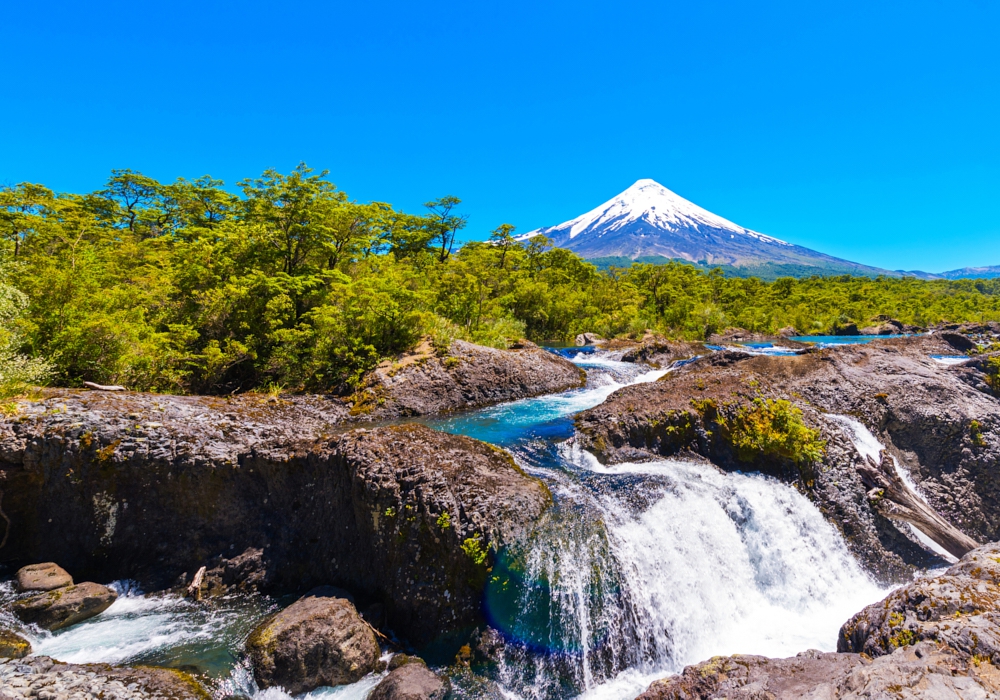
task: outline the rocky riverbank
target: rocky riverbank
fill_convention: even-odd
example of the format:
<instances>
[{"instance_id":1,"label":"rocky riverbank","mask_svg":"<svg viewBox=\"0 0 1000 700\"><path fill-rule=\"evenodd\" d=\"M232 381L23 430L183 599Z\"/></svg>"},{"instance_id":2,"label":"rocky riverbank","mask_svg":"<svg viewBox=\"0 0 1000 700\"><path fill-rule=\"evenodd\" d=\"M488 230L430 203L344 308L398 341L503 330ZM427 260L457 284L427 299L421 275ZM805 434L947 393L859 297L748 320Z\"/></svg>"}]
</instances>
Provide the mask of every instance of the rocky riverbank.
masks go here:
<instances>
[{"instance_id":1,"label":"rocky riverbank","mask_svg":"<svg viewBox=\"0 0 1000 700\"><path fill-rule=\"evenodd\" d=\"M117 667L104 664L64 664L47 657L36 657L23 660L0 660L0 695L11 700L29 699L46 700L210 700L210 696L196 680L187 674L176 670L145 667Z\"/></svg>"}]
</instances>

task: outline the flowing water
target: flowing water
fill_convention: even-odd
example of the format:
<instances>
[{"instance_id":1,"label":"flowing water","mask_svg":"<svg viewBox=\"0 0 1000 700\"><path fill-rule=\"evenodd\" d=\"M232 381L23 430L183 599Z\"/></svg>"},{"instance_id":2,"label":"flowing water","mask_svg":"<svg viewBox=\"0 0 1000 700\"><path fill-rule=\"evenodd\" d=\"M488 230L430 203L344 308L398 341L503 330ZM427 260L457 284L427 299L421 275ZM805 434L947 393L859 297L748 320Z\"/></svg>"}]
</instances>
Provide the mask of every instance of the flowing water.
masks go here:
<instances>
[{"instance_id":1,"label":"flowing water","mask_svg":"<svg viewBox=\"0 0 1000 700\"><path fill-rule=\"evenodd\" d=\"M527 540L499 552L483 603L492 631L476 649L472 670L454 673L456 695L468 698L635 698L651 681L713 655L735 653L789 655L808 648L834 650L839 625L860 608L886 594L859 569L837 532L805 497L787 485L759 475L723 472L710 464L673 460L604 466L573 443L573 414L597 405L623 385L659 380L667 371L616 361L608 352L560 351L588 371L586 388L423 421L435 428L476 438L507 448L524 469L545 481L553 492L554 505ZM118 584L123 594L111 608L92 620L55 634L37 633L32 640L37 652L67 661L159 664L196 669L215 679L217 695L256 695L256 700L288 700L281 690L258 691L239 650L250 629L281 602L261 597L228 599L209 607L171 596L142 596L125 584ZM354 685L312 692L310 698L363 699L382 676L375 674Z\"/></svg>"}]
</instances>

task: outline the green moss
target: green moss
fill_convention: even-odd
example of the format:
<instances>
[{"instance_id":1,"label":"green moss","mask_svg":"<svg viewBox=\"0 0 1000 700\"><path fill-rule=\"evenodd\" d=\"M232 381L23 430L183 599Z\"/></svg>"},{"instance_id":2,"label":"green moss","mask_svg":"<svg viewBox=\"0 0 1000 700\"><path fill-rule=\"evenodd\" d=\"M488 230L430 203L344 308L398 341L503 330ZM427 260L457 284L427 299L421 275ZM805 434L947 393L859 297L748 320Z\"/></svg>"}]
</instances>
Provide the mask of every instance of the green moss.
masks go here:
<instances>
[{"instance_id":1,"label":"green moss","mask_svg":"<svg viewBox=\"0 0 1000 700\"><path fill-rule=\"evenodd\" d=\"M982 427L978 420L971 420L969 426L969 431L971 440L974 446L982 447L986 444L982 434Z\"/></svg>"}]
</instances>

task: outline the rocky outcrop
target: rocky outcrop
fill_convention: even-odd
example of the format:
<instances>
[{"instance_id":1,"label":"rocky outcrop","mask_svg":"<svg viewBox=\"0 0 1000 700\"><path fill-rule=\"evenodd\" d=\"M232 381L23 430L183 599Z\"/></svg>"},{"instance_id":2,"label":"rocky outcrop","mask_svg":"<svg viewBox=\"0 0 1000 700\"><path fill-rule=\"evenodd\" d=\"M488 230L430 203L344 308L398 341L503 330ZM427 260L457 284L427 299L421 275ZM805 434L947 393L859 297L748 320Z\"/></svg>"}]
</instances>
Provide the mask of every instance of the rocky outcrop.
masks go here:
<instances>
[{"instance_id":1,"label":"rocky outcrop","mask_svg":"<svg viewBox=\"0 0 1000 700\"><path fill-rule=\"evenodd\" d=\"M494 551L530 527L550 501L545 486L524 474L505 452L476 441L413 425L349 430L323 419L322 401L237 400L128 394L59 392L44 401L23 404L19 415L0 423L0 463L4 511L10 519L8 543L0 552L5 563L55 559L78 578L105 580L134 577L150 590L189 583L202 565L218 571L220 585L238 585L239 577L255 577L256 588L277 593L303 592L319 585L337 585L353 592L363 607L375 602L385 605L386 624L415 644L456 639L481 620L480 594Z\"/></svg>"},{"instance_id":2,"label":"rocky outcrop","mask_svg":"<svg viewBox=\"0 0 1000 700\"><path fill-rule=\"evenodd\" d=\"M17 571L15 577L18 592L47 591L73 585L73 579L67 572L56 564L51 562L31 565L23 567Z\"/></svg>"},{"instance_id":3,"label":"rocky outcrop","mask_svg":"<svg viewBox=\"0 0 1000 700\"><path fill-rule=\"evenodd\" d=\"M117 594L112 590L99 584L87 582L53 590L34 596L16 601L12 606L13 613L25 624L35 624L44 629L53 631L76 624L99 614L112 605L117 598Z\"/></svg>"},{"instance_id":4,"label":"rocky outcrop","mask_svg":"<svg viewBox=\"0 0 1000 700\"><path fill-rule=\"evenodd\" d=\"M682 674L654 682L637 700L761 700L799 700L803 698L855 700L893 698L936 700L943 698L982 699L993 698L1000 689L1000 670L990 662L965 663L949 650L929 642L910 647L900 648L891 655L874 659L858 654L844 654L807 651L790 658L780 659L743 655L716 658L685 668Z\"/></svg>"},{"instance_id":5,"label":"rocky outcrop","mask_svg":"<svg viewBox=\"0 0 1000 700\"><path fill-rule=\"evenodd\" d=\"M64 664L47 657L36 657L17 661L0 662L0 694L11 700L89 700L96 697L105 700L211 700L209 693L189 674L173 669L146 667L118 667L105 664Z\"/></svg>"},{"instance_id":6,"label":"rocky outcrop","mask_svg":"<svg viewBox=\"0 0 1000 700\"><path fill-rule=\"evenodd\" d=\"M910 566L924 566L930 562L906 535L872 509L857 469L863 462L843 426L827 414L851 415L866 425L913 477L932 508L978 543L1000 538L1000 475L994 467L1000 459L1000 405L976 366L946 366L931 359L930 354L954 352L944 340L933 336L879 340L867 345L842 346L790 357L753 357L737 352L720 352L674 371L658 382L627 387L578 418L578 439L607 463L692 453L706 457L725 468L762 471L799 485L843 533L857 556L883 580L902 580ZM788 460L769 458L747 463L725 439L708 407L732 411L757 399L784 399L799 409L806 425L819 431L826 445L822 459L806 474Z\"/></svg>"},{"instance_id":7,"label":"rocky outcrop","mask_svg":"<svg viewBox=\"0 0 1000 700\"><path fill-rule=\"evenodd\" d=\"M598 344L604 342L604 338L594 333L587 332L579 334L575 337L575 345L580 346L586 346Z\"/></svg>"},{"instance_id":8,"label":"rocky outcrop","mask_svg":"<svg viewBox=\"0 0 1000 700\"><path fill-rule=\"evenodd\" d=\"M585 373L568 360L525 341L519 350L500 350L476 345L463 341L453 341L444 356L435 353L428 344L419 352L377 369L366 378L366 387L351 397L350 414L352 420L384 420L478 407L576 388L584 385Z\"/></svg>"},{"instance_id":9,"label":"rocky outcrop","mask_svg":"<svg viewBox=\"0 0 1000 700\"><path fill-rule=\"evenodd\" d=\"M390 660L390 673L370 693L367 700L444 700L450 692L450 685L448 681L429 670L422 660L412 657L405 657L397 662L397 656Z\"/></svg>"},{"instance_id":10,"label":"rocky outcrop","mask_svg":"<svg viewBox=\"0 0 1000 700\"><path fill-rule=\"evenodd\" d=\"M329 587L316 589L262 623L248 638L247 649L253 664L254 677L261 689L279 686L292 695L308 692L320 686L334 686L356 682L376 668L380 651L376 637L370 626L359 616L353 604L342 596L342 592Z\"/></svg>"},{"instance_id":11,"label":"rocky outcrop","mask_svg":"<svg viewBox=\"0 0 1000 700\"><path fill-rule=\"evenodd\" d=\"M690 359L710 352L700 343L693 343L682 341L674 341L656 336L646 338L639 344L625 350L620 359L626 362L644 363L654 367L667 367L679 360Z\"/></svg>"},{"instance_id":12,"label":"rocky outcrop","mask_svg":"<svg viewBox=\"0 0 1000 700\"><path fill-rule=\"evenodd\" d=\"M962 659L987 660L1000 667L1000 543L993 543L971 551L942 575L922 578L895 591L882 601L864 608L842 626L838 639L838 651L864 653L870 656L881 656L893 653L896 649L923 641L946 645Z\"/></svg>"},{"instance_id":13,"label":"rocky outcrop","mask_svg":"<svg viewBox=\"0 0 1000 700\"><path fill-rule=\"evenodd\" d=\"M32 652L30 642L14 632L6 629L0 629L0 658L15 659L23 658Z\"/></svg>"}]
</instances>

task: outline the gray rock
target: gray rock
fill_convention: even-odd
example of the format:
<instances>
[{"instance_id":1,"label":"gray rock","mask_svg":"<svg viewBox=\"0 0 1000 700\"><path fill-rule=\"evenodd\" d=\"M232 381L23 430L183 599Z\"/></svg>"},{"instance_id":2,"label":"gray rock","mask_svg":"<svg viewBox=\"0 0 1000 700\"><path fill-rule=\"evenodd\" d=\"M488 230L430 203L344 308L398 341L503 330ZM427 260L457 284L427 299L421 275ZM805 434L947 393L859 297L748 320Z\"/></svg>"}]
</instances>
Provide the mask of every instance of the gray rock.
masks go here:
<instances>
[{"instance_id":1,"label":"gray rock","mask_svg":"<svg viewBox=\"0 0 1000 700\"><path fill-rule=\"evenodd\" d=\"M603 338L593 333L587 332L579 334L575 337L575 344L578 346L585 346L594 345L603 342Z\"/></svg>"},{"instance_id":2,"label":"gray rock","mask_svg":"<svg viewBox=\"0 0 1000 700\"><path fill-rule=\"evenodd\" d=\"M67 572L56 564L51 562L25 566L18 570L15 576L17 588L19 592L38 591L48 591L67 586L73 585L73 579Z\"/></svg>"},{"instance_id":3,"label":"gray rock","mask_svg":"<svg viewBox=\"0 0 1000 700\"><path fill-rule=\"evenodd\" d=\"M61 588L17 601L12 605L12 610L21 621L28 624L36 624L45 629L52 631L64 628L98 615L112 605L118 595L108 587L93 583L87 582L67 587Z\"/></svg>"},{"instance_id":4,"label":"gray rock","mask_svg":"<svg viewBox=\"0 0 1000 700\"><path fill-rule=\"evenodd\" d=\"M255 679L262 688L281 686L291 695L307 692L321 686L335 686L355 682L374 670L379 658L379 647L374 632L359 616L353 604L344 598L336 597L329 588L321 588L313 591L261 624L249 637L247 646L253 665Z\"/></svg>"},{"instance_id":5,"label":"gray rock","mask_svg":"<svg viewBox=\"0 0 1000 700\"><path fill-rule=\"evenodd\" d=\"M374 688L368 697L368 700L444 700L450 691L450 684L427 668L423 663L414 663L410 662L400 666L394 670Z\"/></svg>"}]
</instances>

